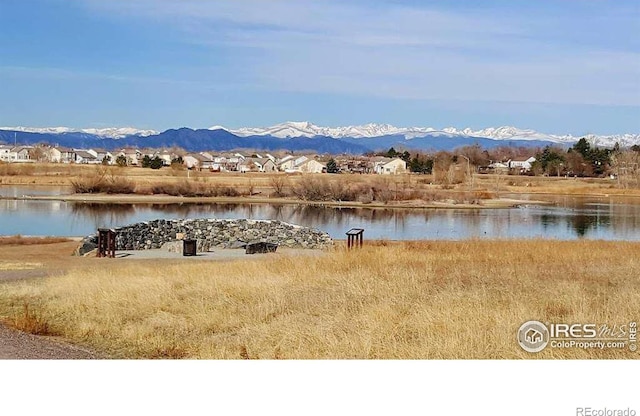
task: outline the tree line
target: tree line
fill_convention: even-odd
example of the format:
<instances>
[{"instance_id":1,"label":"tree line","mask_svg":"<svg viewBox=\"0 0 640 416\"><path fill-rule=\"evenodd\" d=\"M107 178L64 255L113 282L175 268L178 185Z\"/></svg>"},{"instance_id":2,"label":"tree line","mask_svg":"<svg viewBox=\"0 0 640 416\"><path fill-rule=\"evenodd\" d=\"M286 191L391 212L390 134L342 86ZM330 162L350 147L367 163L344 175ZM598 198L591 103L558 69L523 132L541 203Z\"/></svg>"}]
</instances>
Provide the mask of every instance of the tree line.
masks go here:
<instances>
[{"instance_id":1,"label":"tree line","mask_svg":"<svg viewBox=\"0 0 640 416\"><path fill-rule=\"evenodd\" d=\"M617 144L611 149L594 146L588 142L586 138L582 138L568 149L551 145L541 148L502 146L491 149L484 149L478 145L463 146L452 151L440 151L435 153L399 151L392 147L387 151L367 154L370 156L380 156L403 159L407 164L408 170L415 173L430 174L434 173L434 169L446 169L452 164L469 163L477 172L478 168L486 167L495 162L505 162L509 160L525 160L532 156L537 160L532 163L530 174L537 175L545 175L591 177L599 177L611 174L617 174L623 159L626 169L634 163L628 160L640 155L640 145L634 145L627 149L623 149Z\"/></svg>"}]
</instances>

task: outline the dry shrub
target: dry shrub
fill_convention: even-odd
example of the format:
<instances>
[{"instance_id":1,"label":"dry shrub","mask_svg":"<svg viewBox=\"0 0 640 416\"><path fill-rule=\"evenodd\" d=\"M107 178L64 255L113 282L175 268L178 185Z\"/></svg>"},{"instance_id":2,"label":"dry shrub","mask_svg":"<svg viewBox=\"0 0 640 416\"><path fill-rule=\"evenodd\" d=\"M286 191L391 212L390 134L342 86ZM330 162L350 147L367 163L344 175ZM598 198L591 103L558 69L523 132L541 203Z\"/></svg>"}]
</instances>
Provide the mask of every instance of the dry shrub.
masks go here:
<instances>
[{"instance_id":1,"label":"dry shrub","mask_svg":"<svg viewBox=\"0 0 640 416\"><path fill-rule=\"evenodd\" d=\"M180 359L187 358L189 355L187 351L183 348L180 348L174 344L167 346L162 346L158 347L155 351L151 352L149 358L154 359Z\"/></svg>"},{"instance_id":2,"label":"dry shrub","mask_svg":"<svg viewBox=\"0 0 640 416\"><path fill-rule=\"evenodd\" d=\"M75 193L96 193L119 194L130 194L135 192L135 184L129 179L114 174L112 169L101 166L99 166L91 176L77 179L70 182Z\"/></svg>"},{"instance_id":3,"label":"dry shrub","mask_svg":"<svg viewBox=\"0 0 640 416\"><path fill-rule=\"evenodd\" d=\"M286 188L289 187L289 179L285 176L279 175L275 175L270 178L270 184L274 191L273 195L277 197L283 197L287 196Z\"/></svg>"},{"instance_id":4,"label":"dry shrub","mask_svg":"<svg viewBox=\"0 0 640 416\"><path fill-rule=\"evenodd\" d=\"M185 181L177 183L161 183L152 185L149 189L149 194L161 194L173 196L185 196L189 195L193 193L192 187L189 182Z\"/></svg>"},{"instance_id":5,"label":"dry shrub","mask_svg":"<svg viewBox=\"0 0 640 416\"><path fill-rule=\"evenodd\" d=\"M312 201L328 201L332 200L332 191L331 186L326 178L319 178L308 176L303 176L293 188L293 194L300 199Z\"/></svg>"},{"instance_id":6,"label":"dry shrub","mask_svg":"<svg viewBox=\"0 0 640 416\"><path fill-rule=\"evenodd\" d=\"M44 318L38 313L33 311L30 307L29 303L24 301L22 313L14 317L10 324L17 329L35 335L56 335L51 329L50 326Z\"/></svg>"},{"instance_id":7,"label":"dry shrub","mask_svg":"<svg viewBox=\"0 0 640 416\"><path fill-rule=\"evenodd\" d=\"M190 197L236 197L241 195L236 188L225 186L219 186L196 182L183 181L176 183L163 183L155 184L149 188L149 193L154 195L161 194L173 196Z\"/></svg>"},{"instance_id":8,"label":"dry shrub","mask_svg":"<svg viewBox=\"0 0 640 416\"><path fill-rule=\"evenodd\" d=\"M355 199L360 202L366 204L374 202L374 192L372 187L366 184L362 183L363 184L356 184L352 186L353 192L357 195Z\"/></svg>"},{"instance_id":9,"label":"dry shrub","mask_svg":"<svg viewBox=\"0 0 640 416\"><path fill-rule=\"evenodd\" d=\"M303 176L293 189L293 195L303 200L316 201L354 201L359 200L360 196L369 192L371 188L365 184L355 183L350 184L339 181L330 182L327 178L322 178Z\"/></svg>"},{"instance_id":10,"label":"dry shrub","mask_svg":"<svg viewBox=\"0 0 640 416\"><path fill-rule=\"evenodd\" d=\"M495 197L494 193L491 192L486 190L482 190L480 191L475 191L475 196L476 198L481 200L484 199L492 199Z\"/></svg>"},{"instance_id":11,"label":"dry shrub","mask_svg":"<svg viewBox=\"0 0 640 416\"><path fill-rule=\"evenodd\" d=\"M135 186L131 181L125 178L117 177L106 179L92 178L73 180L70 182L75 193L96 193L119 194L130 194L135 192Z\"/></svg>"},{"instance_id":12,"label":"dry shrub","mask_svg":"<svg viewBox=\"0 0 640 416\"><path fill-rule=\"evenodd\" d=\"M378 201L385 203L395 199L395 194L392 188L391 181L386 177L384 178L376 178L372 186L373 200Z\"/></svg>"},{"instance_id":13,"label":"dry shrub","mask_svg":"<svg viewBox=\"0 0 640 416\"><path fill-rule=\"evenodd\" d=\"M479 200L475 192L460 192L451 195L451 198L455 204L479 204Z\"/></svg>"}]
</instances>

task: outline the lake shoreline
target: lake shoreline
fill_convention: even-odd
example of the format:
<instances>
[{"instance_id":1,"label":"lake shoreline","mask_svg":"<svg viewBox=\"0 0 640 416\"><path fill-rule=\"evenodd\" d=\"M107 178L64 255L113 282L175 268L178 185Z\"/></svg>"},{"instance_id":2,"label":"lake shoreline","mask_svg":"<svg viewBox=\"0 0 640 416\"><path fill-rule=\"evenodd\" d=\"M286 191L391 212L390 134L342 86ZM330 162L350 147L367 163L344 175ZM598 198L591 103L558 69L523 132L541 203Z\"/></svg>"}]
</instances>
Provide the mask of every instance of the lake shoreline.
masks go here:
<instances>
[{"instance_id":1,"label":"lake shoreline","mask_svg":"<svg viewBox=\"0 0 640 416\"><path fill-rule=\"evenodd\" d=\"M393 209L504 209L513 208L523 205L551 205L554 203L547 201L504 198L498 198L482 200L478 204L447 202L438 202L426 203L414 200L404 201L393 201L389 203L365 203L350 201L318 201L282 198L240 197L184 197L164 195L97 194L71 194L69 195L34 195L12 196L0 196L0 200L58 201L67 202L113 204L201 204L205 203L218 204L261 204L284 205L307 205L342 208Z\"/></svg>"}]
</instances>

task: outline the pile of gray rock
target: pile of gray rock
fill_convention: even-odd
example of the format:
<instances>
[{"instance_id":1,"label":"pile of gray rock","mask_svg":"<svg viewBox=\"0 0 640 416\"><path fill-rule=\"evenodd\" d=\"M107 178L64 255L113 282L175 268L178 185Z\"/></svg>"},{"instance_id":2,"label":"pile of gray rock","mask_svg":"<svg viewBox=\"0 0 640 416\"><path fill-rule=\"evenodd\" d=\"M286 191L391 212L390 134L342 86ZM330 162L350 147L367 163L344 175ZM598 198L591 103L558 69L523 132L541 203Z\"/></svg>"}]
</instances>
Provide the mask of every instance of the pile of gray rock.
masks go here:
<instances>
[{"instance_id":1,"label":"pile of gray rock","mask_svg":"<svg viewBox=\"0 0 640 416\"><path fill-rule=\"evenodd\" d=\"M155 220L128 225L117 229L116 244L116 250L137 250L170 248L165 244L185 239L192 239L197 241L197 252L207 252L215 247L224 248L234 248L243 247L248 243L261 242L275 244L282 247L315 249L324 248L333 244L331 237L326 233L318 230L275 220L219 219L183 219L169 220L159 219ZM95 236L90 236L85 239L87 244L97 242ZM176 252L181 244L174 244Z\"/></svg>"},{"instance_id":2,"label":"pile of gray rock","mask_svg":"<svg viewBox=\"0 0 640 416\"><path fill-rule=\"evenodd\" d=\"M92 251L97 249L98 245L98 239L97 235L91 235L83 238L81 242L72 255L79 256L83 256L88 253L92 252Z\"/></svg>"}]
</instances>

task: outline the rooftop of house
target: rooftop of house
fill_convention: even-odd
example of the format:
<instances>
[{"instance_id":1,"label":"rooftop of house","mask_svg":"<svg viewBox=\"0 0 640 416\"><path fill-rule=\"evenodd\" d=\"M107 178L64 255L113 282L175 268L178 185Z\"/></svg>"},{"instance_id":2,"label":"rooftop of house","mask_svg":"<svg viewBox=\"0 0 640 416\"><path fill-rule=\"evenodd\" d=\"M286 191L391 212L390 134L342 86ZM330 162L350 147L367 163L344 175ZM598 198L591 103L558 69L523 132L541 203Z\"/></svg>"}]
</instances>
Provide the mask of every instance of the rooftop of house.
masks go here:
<instances>
[{"instance_id":1,"label":"rooftop of house","mask_svg":"<svg viewBox=\"0 0 640 416\"><path fill-rule=\"evenodd\" d=\"M34 146L19 146L12 148L11 151L12 152L18 153L23 151L27 151L34 148L32 147Z\"/></svg>"},{"instance_id":2,"label":"rooftop of house","mask_svg":"<svg viewBox=\"0 0 640 416\"><path fill-rule=\"evenodd\" d=\"M208 162L212 160L203 155L196 153L190 153L186 155L185 154L184 158L189 157L191 157L201 162Z\"/></svg>"},{"instance_id":3,"label":"rooftop of house","mask_svg":"<svg viewBox=\"0 0 640 416\"><path fill-rule=\"evenodd\" d=\"M54 146L53 148L62 153L69 153L75 151L72 149L67 147L61 146Z\"/></svg>"},{"instance_id":4,"label":"rooftop of house","mask_svg":"<svg viewBox=\"0 0 640 416\"><path fill-rule=\"evenodd\" d=\"M78 156L84 159L95 159L96 157L92 154L85 150L76 150L75 152L77 156Z\"/></svg>"}]
</instances>

